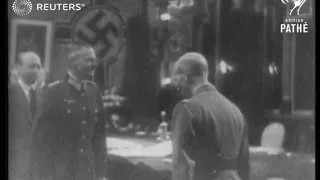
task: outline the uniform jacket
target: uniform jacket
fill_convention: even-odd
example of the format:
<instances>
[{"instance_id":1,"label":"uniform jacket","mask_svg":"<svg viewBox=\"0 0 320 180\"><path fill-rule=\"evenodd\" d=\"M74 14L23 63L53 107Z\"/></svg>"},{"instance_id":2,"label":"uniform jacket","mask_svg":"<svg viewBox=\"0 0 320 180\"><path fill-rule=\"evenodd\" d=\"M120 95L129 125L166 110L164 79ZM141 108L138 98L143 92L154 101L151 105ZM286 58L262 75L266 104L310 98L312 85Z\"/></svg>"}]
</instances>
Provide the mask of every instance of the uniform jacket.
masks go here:
<instances>
[{"instance_id":1,"label":"uniform jacket","mask_svg":"<svg viewBox=\"0 0 320 180\"><path fill-rule=\"evenodd\" d=\"M9 179L30 179L29 175L30 175L29 169L30 165L30 154L31 136L33 123L34 121L31 112L29 103L25 93L17 80L10 82L8 87L9 97L9 130L9 150L8 148L9 156Z\"/></svg>"},{"instance_id":2,"label":"uniform jacket","mask_svg":"<svg viewBox=\"0 0 320 180\"><path fill-rule=\"evenodd\" d=\"M190 99L179 102L176 106L173 113L173 135L172 139L173 147L173 163L172 180L205 180L226 179L235 180L240 179L245 180L249 180L249 161L247 135L247 128L246 123L239 109L231 102L218 92L214 86L210 84L206 84L201 86L195 91Z\"/></svg>"},{"instance_id":3,"label":"uniform jacket","mask_svg":"<svg viewBox=\"0 0 320 180\"><path fill-rule=\"evenodd\" d=\"M48 85L44 89L39 107L39 111L33 131L33 143L34 175L34 179L49 180L94 180L97 175L102 176L106 175L107 163L107 155L105 123L103 116L103 106L101 97L98 89L93 82L89 82L81 84L71 78L67 78L65 81L57 82Z\"/></svg>"}]
</instances>

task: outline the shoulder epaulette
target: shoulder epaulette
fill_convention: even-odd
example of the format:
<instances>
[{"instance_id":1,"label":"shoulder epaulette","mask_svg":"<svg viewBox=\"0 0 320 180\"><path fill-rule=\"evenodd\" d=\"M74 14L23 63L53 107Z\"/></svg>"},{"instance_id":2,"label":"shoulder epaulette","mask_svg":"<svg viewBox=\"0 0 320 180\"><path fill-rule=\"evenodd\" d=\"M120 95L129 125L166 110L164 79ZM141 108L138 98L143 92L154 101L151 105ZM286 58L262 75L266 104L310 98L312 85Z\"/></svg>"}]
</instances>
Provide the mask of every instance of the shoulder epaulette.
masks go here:
<instances>
[{"instance_id":1,"label":"shoulder epaulette","mask_svg":"<svg viewBox=\"0 0 320 180\"><path fill-rule=\"evenodd\" d=\"M91 81L87 80L89 81L84 81L86 82L85 85L88 86L93 86L94 88L98 88L97 84L95 82Z\"/></svg>"},{"instance_id":2,"label":"shoulder epaulette","mask_svg":"<svg viewBox=\"0 0 320 180\"><path fill-rule=\"evenodd\" d=\"M51 83L49 83L47 87L50 88L55 86L63 82L61 81L55 81Z\"/></svg>"},{"instance_id":3,"label":"shoulder epaulette","mask_svg":"<svg viewBox=\"0 0 320 180\"><path fill-rule=\"evenodd\" d=\"M180 102L187 103L191 100L189 99L184 99Z\"/></svg>"}]
</instances>

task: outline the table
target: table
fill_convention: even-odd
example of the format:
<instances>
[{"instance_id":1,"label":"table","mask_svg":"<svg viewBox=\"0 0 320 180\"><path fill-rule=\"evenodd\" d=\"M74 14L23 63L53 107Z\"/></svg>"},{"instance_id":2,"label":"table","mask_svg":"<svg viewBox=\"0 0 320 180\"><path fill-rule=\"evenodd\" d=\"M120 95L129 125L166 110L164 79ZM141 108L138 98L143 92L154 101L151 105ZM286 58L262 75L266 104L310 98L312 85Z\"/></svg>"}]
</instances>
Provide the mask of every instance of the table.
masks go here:
<instances>
[{"instance_id":1,"label":"table","mask_svg":"<svg viewBox=\"0 0 320 180\"><path fill-rule=\"evenodd\" d=\"M286 180L315 180L315 171L314 154L292 153L283 153L272 155L260 152L250 153L251 176L251 180L266 180L272 178L282 178ZM162 160L165 158L159 157L130 157L126 158L112 155L110 155L111 159L112 159L110 163L113 164L112 173L115 180L154 180L170 180L170 176L171 164ZM146 145L150 145L153 143L157 143L150 137L147 138L130 136L132 137L122 137L122 138L131 140Z\"/></svg>"}]
</instances>

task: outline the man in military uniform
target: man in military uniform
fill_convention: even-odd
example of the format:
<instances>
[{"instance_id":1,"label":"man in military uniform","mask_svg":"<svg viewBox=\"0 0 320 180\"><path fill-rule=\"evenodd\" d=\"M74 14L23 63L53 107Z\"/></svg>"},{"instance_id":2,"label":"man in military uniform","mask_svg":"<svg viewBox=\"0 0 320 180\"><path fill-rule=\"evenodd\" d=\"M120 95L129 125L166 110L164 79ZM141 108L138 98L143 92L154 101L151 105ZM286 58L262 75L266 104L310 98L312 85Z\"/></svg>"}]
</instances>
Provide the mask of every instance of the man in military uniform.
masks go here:
<instances>
[{"instance_id":1,"label":"man in military uniform","mask_svg":"<svg viewBox=\"0 0 320 180\"><path fill-rule=\"evenodd\" d=\"M105 123L103 116L103 106L101 97L98 89L94 82L88 80L93 74L96 63L96 58L94 50L88 46L80 44L72 44L71 51L68 56L70 63L68 70L68 77L63 81L58 81L50 84L43 89L42 97L40 103L35 125L33 129L33 138L34 152L33 156L34 164L34 179L49 180L102 180L106 174L107 164L107 155Z\"/></svg>"},{"instance_id":2,"label":"man in military uniform","mask_svg":"<svg viewBox=\"0 0 320 180\"><path fill-rule=\"evenodd\" d=\"M175 64L172 79L174 84L178 85L180 91L187 95L191 96L191 98L179 102L174 109L173 116L173 129L172 133L173 153L173 163L172 180L249 180L249 165L247 125L240 110L230 101L217 91L215 87L208 82L208 65L206 60L201 54L195 53L187 53L180 58Z\"/></svg>"}]
</instances>

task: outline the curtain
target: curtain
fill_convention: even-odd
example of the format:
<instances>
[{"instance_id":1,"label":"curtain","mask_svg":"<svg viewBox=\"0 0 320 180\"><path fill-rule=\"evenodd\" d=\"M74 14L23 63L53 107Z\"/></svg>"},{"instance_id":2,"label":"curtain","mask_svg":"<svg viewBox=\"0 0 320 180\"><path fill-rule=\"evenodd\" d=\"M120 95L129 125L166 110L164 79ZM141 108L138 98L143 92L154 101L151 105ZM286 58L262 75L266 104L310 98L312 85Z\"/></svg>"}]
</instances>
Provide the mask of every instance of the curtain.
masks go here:
<instances>
[{"instance_id":1,"label":"curtain","mask_svg":"<svg viewBox=\"0 0 320 180\"><path fill-rule=\"evenodd\" d=\"M122 94L129 99L133 111L135 115L150 118L154 117L154 115L156 108L156 88L158 81L158 77L155 69L152 65L150 55L150 30L147 17L144 17L140 15L134 15L128 19L127 40L127 47L126 51L127 55L127 59L125 63L125 69L124 82L123 87Z\"/></svg>"}]
</instances>

